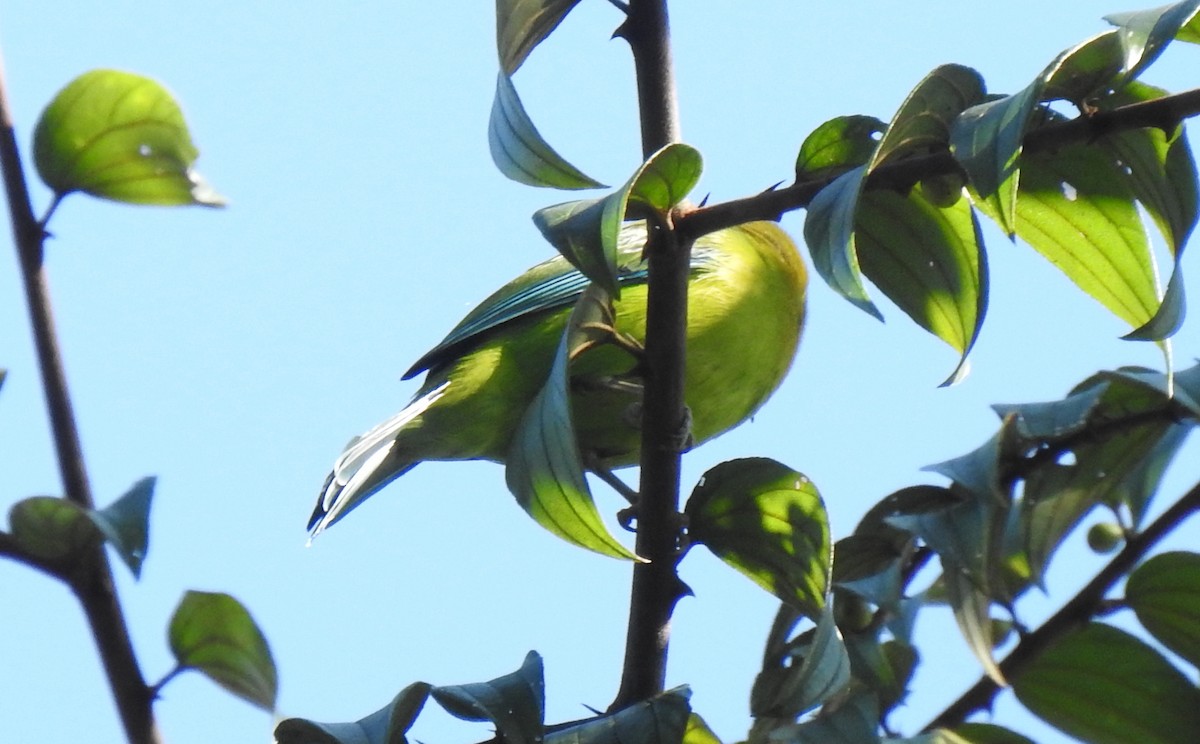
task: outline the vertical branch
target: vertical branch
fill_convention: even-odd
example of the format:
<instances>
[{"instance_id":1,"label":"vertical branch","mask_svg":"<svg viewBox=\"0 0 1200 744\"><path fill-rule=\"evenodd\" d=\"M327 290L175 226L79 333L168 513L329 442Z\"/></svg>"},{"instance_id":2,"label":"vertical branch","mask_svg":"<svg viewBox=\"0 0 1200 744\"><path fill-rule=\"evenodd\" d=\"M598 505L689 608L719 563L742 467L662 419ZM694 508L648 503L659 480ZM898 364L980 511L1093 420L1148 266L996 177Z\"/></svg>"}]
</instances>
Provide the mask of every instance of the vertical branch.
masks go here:
<instances>
[{"instance_id":1,"label":"vertical branch","mask_svg":"<svg viewBox=\"0 0 1200 744\"><path fill-rule=\"evenodd\" d=\"M66 497L85 509L94 506L52 316L44 264L44 230L33 214L7 96L2 62L0 62L0 163L30 319L58 461ZM153 693L146 684L136 660L103 545L97 545L84 559L69 580L70 586L82 604L101 657L129 741L139 744L160 741L152 712Z\"/></svg>"},{"instance_id":2,"label":"vertical branch","mask_svg":"<svg viewBox=\"0 0 1200 744\"><path fill-rule=\"evenodd\" d=\"M653 229L648 247L649 261L647 328L645 348L645 394L642 419L641 479L636 551L650 562L634 566L625 658L620 688L611 708L615 710L659 693L664 689L671 617L675 604L686 589L677 576L681 437L686 421L683 387L686 344L686 315L690 244L678 241L669 220ZM669 38L667 0L632 0L625 24L616 32L630 43L636 68L644 157L677 140L679 129Z\"/></svg>"}]
</instances>

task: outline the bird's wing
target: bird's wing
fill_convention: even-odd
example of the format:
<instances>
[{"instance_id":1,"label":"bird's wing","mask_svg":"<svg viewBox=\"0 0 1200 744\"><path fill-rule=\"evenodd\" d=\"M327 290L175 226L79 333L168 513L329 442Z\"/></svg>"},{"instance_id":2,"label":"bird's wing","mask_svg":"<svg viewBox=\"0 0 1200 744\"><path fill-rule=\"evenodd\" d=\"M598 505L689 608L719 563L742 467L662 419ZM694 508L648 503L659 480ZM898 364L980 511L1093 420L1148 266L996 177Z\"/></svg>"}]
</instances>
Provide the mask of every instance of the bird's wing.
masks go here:
<instances>
[{"instance_id":1,"label":"bird's wing","mask_svg":"<svg viewBox=\"0 0 1200 744\"><path fill-rule=\"evenodd\" d=\"M409 379L422 372L458 358L484 340L490 332L508 323L544 312L569 307L575 303L590 281L563 257L557 256L534 267L517 279L504 286L474 309L436 346L416 361L403 375L403 379ZM643 258L644 232L625 230L618 248L618 285L623 287L644 283L647 278L647 268ZM691 271L703 270L715 261L713 251L697 246L692 252Z\"/></svg>"}]
</instances>

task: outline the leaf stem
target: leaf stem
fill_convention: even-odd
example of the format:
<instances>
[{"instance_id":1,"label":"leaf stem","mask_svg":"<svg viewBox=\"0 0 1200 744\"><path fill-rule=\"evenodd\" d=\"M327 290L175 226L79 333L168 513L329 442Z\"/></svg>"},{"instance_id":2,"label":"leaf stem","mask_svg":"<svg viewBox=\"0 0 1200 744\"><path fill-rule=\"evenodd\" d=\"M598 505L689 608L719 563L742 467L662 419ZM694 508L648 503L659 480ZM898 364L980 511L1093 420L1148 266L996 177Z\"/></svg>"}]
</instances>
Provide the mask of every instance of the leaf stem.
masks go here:
<instances>
[{"instance_id":1,"label":"leaf stem","mask_svg":"<svg viewBox=\"0 0 1200 744\"><path fill-rule=\"evenodd\" d=\"M34 217L25 179L5 85L3 65L0 60L0 162L28 308L58 462L66 498L84 508L94 507L54 325L44 264L44 229ZM136 661L121 607L115 592L112 574L102 543L94 548L68 581L84 609L107 674L130 743L160 742L151 707L152 698Z\"/></svg>"},{"instance_id":2,"label":"leaf stem","mask_svg":"<svg viewBox=\"0 0 1200 744\"><path fill-rule=\"evenodd\" d=\"M1131 571L1150 549L1185 520L1200 510L1200 482L1183 496L1141 532L1130 537L1125 547L1084 587L1057 612L1038 628L1024 637L1008 656L998 665L1007 679L1016 679L1022 670L1058 639L1087 623L1107 606L1105 594ZM989 707L1001 688L990 677L982 676L980 680L926 725L923 732L943 727L952 727L962 723L974 712Z\"/></svg>"},{"instance_id":3,"label":"leaf stem","mask_svg":"<svg viewBox=\"0 0 1200 744\"><path fill-rule=\"evenodd\" d=\"M649 257L647 328L644 362L645 396L643 405L640 498L637 508L637 553L650 561L633 568L629 622L621 684L610 712L649 698L664 691L669 642L671 614L686 589L677 574L679 532L680 428L687 419L683 395L686 336L687 285L691 243L678 240L669 220L653 229L647 250ZM615 34L629 41L636 70L643 153L645 158L680 138L670 39L667 0L631 0L627 18Z\"/></svg>"}]
</instances>

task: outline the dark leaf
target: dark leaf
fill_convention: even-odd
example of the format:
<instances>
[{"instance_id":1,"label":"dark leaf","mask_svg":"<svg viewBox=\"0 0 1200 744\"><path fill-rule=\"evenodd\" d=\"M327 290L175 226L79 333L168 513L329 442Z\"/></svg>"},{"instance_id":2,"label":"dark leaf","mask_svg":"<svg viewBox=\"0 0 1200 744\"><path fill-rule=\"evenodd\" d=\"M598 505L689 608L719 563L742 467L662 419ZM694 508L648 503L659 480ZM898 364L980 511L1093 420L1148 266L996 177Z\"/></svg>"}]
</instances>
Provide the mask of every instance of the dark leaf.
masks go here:
<instances>
[{"instance_id":1,"label":"dark leaf","mask_svg":"<svg viewBox=\"0 0 1200 744\"><path fill-rule=\"evenodd\" d=\"M1125 602L1134 610L1143 626L1162 644L1196 666L1200 666L1200 554L1178 551L1154 556L1140 566L1129 576L1125 591Z\"/></svg>"},{"instance_id":2,"label":"dark leaf","mask_svg":"<svg viewBox=\"0 0 1200 744\"><path fill-rule=\"evenodd\" d=\"M351 723L321 723L295 718L283 720L275 729L275 741L279 744L408 744L405 734L421 710L429 694L431 687L428 683L414 683L403 690L386 706L359 721Z\"/></svg>"},{"instance_id":3,"label":"dark leaf","mask_svg":"<svg viewBox=\"0 0 1200 744\"><path fill-rule=\"evenodd\" d=\"M789 643L789 650L780 663L764 667L755 682L751 695L751 713L757 718L793 719L818 706L846 688L851 680L851 664L848 652L834 621L832 606L827 604L814 628Z\"/></svg>"},{"instance_id":4,"label":"dark leaf","mask_svg":"<svg viewBox=\"0 0 1200 744\"><path fill-rule=\"evenodd\" d=\"M686 687L679 687L665 692L649 700L634 704L616 713L587 721L579 725L549 733L545 738L546 744L681 744L689 725L691 712L689 704L690 692Z\"/></svg>"},{"instance_id":5,"label":"dark leaf","mask_svg":"<svg viewBox=\"0 0 1200 744\"><path fill-rule=\"evenodd\" d=\"M140 570L148 549L149 513L155 482L155 477L147 477L138 482L114 503L102 510L89 512L89 516L123 560L136 578L140 577Z\"/></svg>"},{"instance_id":6,"label":"dark leaf","mask_svg":"<svg viewBox=\"0 0 1200 744\"><path fill-rule=\"evenodd\" d=\"M541 744L544 716L544 684L542 662L538 653L530 652L526 657L520 670L484 683L434 687L431 692L434 699L453 715L468 721L489 721L495 724L499 738L507 744Z\"/></svg>"}]
</instances>

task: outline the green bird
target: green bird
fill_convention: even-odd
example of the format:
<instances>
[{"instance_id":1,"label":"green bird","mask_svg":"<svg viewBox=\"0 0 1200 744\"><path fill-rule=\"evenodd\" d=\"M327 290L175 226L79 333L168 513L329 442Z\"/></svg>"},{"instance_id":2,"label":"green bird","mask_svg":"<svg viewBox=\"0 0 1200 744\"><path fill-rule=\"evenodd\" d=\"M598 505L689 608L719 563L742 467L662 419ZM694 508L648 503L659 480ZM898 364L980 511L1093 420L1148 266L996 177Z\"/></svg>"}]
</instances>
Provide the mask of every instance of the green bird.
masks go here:
<instances>
[{"instance_id":1,"label":"green bird","mask_svg":"<svg viewBox=\"0 0 1200 744\"><path fill-rule=\"evenodd\" d=\"M351 440L330 473L308 524L313 538L374 493L424 460L485 460L503 462L523 413L545 384L570 313L589 281L560 256L533 267L486 299L403 375L405 380L427 370L425 381L408 406L366 433ZM792 240L775 223L755 221L698 238L691 253L688 305L685 401L691 413L691 440L698 445L747 420L779 386L794 358L804 322L807 272ZM640 409L637 345L645 340L647 280L644 223L632 223L623 229L618 250L619 298L614 301L614 334L634 344L602 344L583 351L570 364L572 418L584 461L609 469L637 464L641 439L634 414Z\"/></svg>"}]
</instances>

